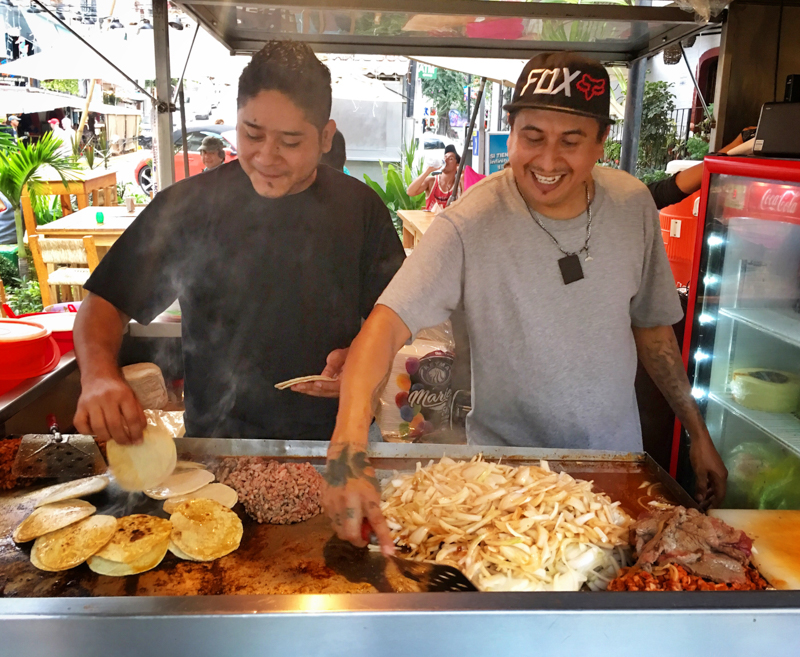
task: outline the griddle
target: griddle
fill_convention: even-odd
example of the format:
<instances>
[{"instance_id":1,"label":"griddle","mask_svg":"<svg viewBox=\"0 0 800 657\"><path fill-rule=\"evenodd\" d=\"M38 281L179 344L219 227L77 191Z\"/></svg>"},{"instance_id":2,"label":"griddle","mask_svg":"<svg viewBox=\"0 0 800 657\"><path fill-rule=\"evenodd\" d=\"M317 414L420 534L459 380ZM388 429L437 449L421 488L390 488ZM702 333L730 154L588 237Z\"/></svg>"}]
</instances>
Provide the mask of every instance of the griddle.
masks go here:
<instances>
[{"instance_id":1,"label":"griddle","mask_svg":"<svg viewBox=\"0 0 800 657\"><path fill-rule=\"evenodd\" d=\"M47 494L47 488L39 487L0 492L0 597L62 597L310 594L367 593L409 590L401 578L376 576L372 579L350 573L325 555L336 542L329 520L322 515L294 525L260 525L246 515L240 504L233 508L243 520L244 533L240 549L216 561L205 563L181 561L169 552L158 568L136 576L114 578L95 574L85 565L59 573L46 573L33 568L29 559L31 544L16 546L11 539L11 530L31 512L36 502ZM517 465L536 463L544 457L554 471L564 470L580 478L595 480L595 488L604 491L635 517L654 500L695 507L693 500L646 454L465 446L461 445L377 444L370 446L370 457L381 480L394 472L412 472L419 460L423 465L444 455L457 459L468 459L481 451L486 459ZM263 456L286 462L309 462L321 471L325 464L326 443L290 441L176 438L180 459L201 461L212 469L228 456ZM148 513L166 517L159 502L139 494L128 494L112 484L104 491L85 498L99 508L97 512L120 516L132 513Z\"/></svg>"}]
</instances>

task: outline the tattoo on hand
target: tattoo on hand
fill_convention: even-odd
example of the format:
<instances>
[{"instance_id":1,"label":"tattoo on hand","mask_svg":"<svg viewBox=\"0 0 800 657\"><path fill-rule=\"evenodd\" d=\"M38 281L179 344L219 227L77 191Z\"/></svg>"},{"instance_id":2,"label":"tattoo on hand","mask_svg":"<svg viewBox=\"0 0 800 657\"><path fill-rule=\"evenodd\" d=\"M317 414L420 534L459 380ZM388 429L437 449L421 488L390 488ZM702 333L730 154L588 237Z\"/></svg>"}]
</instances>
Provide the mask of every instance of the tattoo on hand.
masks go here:
<instances>
[{"instance_id":1,"label":"tattoo on hand","mask_svg":"<svg viewBox=\"0 0 800 657\"><path fill-rule=\"evenodd\" d=\"M341 453L335 458L328 461L324 478L330 487L344 487L350 481L361 479L366 479L380 494L380 486L365 451L361 450L355 451L351 454L349 445L345 445ZM348 513L353 510L348 508Z\"/></svg>"}]
</instances>

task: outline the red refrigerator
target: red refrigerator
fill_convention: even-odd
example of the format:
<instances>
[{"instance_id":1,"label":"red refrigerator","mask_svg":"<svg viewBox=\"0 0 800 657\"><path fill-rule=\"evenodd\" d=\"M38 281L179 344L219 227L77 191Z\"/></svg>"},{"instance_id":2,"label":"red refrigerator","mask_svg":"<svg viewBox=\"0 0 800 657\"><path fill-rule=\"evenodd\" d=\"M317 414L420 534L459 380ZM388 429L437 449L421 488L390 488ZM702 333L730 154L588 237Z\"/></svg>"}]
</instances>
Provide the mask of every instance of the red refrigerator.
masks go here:
<instances>
[{"instance_id":1,"label":"red refrigerator","mask_svg":"<svg viewBox=\"0 0 800 657\"><path fill-rule=\"evenodd\" d=\"M711 436L729 471L728 491L724 504L726 508L800 509L800 161L708 156L705 166L683 349L683 357L695 397L702 410ZM685 486L692 487L686 435L676 422L669 469Z\"/></svg>"}]
</instances>

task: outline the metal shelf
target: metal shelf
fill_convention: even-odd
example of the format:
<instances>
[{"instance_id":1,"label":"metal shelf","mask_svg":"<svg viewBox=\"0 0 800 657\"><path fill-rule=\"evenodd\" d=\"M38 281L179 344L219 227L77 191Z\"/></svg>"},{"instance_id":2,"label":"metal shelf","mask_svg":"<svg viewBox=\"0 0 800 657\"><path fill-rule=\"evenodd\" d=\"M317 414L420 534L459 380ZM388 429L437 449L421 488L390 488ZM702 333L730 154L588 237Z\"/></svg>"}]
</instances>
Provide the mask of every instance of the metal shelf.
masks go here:
<instances>
[{"instance_id":1,"label":"metal shelf","mask_svg":"<svg viewBox=\"0 0 800 657\"><path fill-rule=\"evenodd\" d=\"M753 410L736 403L731 395L726 393L710 392L709 399L721 405L730 412L754 426L800 456L800 420L792 413L772 413Z\"/></svg>"},{"instance_id":2,"label":"metal shelf","mask_svg":"<svg viewBox=\"0 0 800 657\"><path fill-rule=\"evenodd\" d=\"M789 310L782 311L765 308L720 308L720 314L744 323L754 328L795 346L800 347L800 315Z\"/></svg>"}]
</instances>

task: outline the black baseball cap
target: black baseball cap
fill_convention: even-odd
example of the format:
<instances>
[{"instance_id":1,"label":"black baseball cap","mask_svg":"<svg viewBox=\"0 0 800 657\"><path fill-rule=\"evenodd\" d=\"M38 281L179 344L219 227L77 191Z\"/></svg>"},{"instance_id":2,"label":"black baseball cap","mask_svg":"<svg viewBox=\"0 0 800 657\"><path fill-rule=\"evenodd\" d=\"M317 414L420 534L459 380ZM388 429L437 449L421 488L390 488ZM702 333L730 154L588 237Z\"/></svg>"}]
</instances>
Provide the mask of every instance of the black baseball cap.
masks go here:
<instances>
[{"instance_id":1,"label":"black baseball cap","mask_svg":"<svg viewBox=\"0 0 800 657\"><path fill-rule=\"evenodd\" d=\"M610 81L607 71L599 62L591 60L572 52L556 52L537 55L526 64L516 84L511 103L505 105L504 109L509 112L527 108L565 112L593 118L605 124L613 123L610 113Z\"/></svg>"},{"instance_id":2,"label":"black baseball cap","mask_svg":"<svg viewBox=\"0 0 800 657\"><path fill-rule=\"evenodd\" d=\"M451 144L448 144L445 148L444 152L445 154L450 153L454 154L456 160L460 165L460 160L461 160L460 156L457 152L455 146Z\"/></svg>"}]
</instances>

